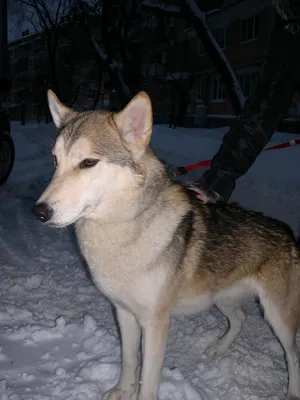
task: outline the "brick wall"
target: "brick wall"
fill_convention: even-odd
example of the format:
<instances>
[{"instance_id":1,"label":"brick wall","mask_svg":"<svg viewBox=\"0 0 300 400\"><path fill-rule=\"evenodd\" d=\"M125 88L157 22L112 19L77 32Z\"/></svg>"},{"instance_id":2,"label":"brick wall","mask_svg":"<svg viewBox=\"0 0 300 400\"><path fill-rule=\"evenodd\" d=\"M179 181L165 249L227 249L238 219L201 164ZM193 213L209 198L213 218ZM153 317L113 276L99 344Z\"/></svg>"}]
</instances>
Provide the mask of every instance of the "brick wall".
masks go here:
<instances>
[{"instance_id":1,"label":"brick wall","mask_svg":"<svg viewBox=\"0 0 300 400\"><path fill-rule=\"evenodd\" d=\"M227 24L227 46L223 51L237 76L242 75L249 74L253 75L253 83L261 71L261 65L267 49L273 21L273 11L272 7L267 7L253 14L255 16L257 31L257 38L241 43L242 18L238 18ZM208 80L208 84L206 88L205 100L210 114L234 114L231 104L225 93L225 97L223 101L213 101L213 82L217 76L217 72L208 55L202 50L203 54L199 57L200 61L198 67L198 76L205 76ZM222 28L226 27L225 23Z\"/></svg>"}]
</instances>

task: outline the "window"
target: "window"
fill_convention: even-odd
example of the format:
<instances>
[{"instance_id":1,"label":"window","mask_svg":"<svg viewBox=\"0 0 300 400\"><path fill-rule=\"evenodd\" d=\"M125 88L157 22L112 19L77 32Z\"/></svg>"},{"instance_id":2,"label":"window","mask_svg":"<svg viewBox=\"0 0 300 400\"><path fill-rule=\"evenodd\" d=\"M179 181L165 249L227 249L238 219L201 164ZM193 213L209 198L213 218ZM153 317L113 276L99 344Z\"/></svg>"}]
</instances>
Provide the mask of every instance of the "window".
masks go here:
<instances>
[{"instance_id":1,"label":"window","mask_svg":"<svg viewBox=\"0 0 300 400\"><path fill-rule=\"evenodd\" d=\"M152 62L160 64L165 64L166 58L166 51L160 51L162 52L158 52L152 55L152 60L153 60Z\"/></svg>"},{"instance_id":2,"label":"window","mask_svg":"<svg viewBox=\"0 0 300 400\"><path fill-rule=\"evenodd\" d=\"M207 78L204 76L200 77L199 77L196 82L195 89L196 101L200 101L204 102L206 100L207 88Z\"/></svg>"},{"instance_id":3,"label":"window","mask_svg":"<svg viewBox=\"0 0 300 400\"><path fill-rule=\"evenodd\" d=\"M196 100L199 101L204 101L204 92L203 83L201 82L197 85L196 92Z\"/></svg>"},{"instance_id":4,"label":"window","mask_svg":"<svg viewBox=\"0 0 300 400\"><path fill-rule=\"evenodd\" d=\"M148 28L152 28L152 29L157 27L158 24L157 17L155 14L153 14L149 16L147 23Z\"/></svg>"},{"instance_id":5,"label":"window","mask_svg":"<svg viewBox=\"0 0 300 400\"><path fill-rule=\"evenodd\" d=\"M153 64L149 66L148 69L148 77L154 77L156 74L156 64Z\"/></svg>"},{"instance_id":6,"label":"window","mask_svg":"<svg viewBox=\"0 0 300 400\"><path fill-rule=\"evenodd\" d=\"M251 18L245 19L241 21L241 42L245 42L256 39L257 37L257 20L256 16L252 16Z\"/></svg>"},{"instance_id":7,"label":"window","mask_svg":"<svg viewBox=\"0 0 300 400\"><path fill-rule=\"evenodd\" d=\"M142 36L140 34L136 33L132 36L131 40L133 44L134 43L141 43L142 41Z\"/></svg>"},{"instance_id":8,"label":"window","mask_svg":"<svg viewBox=\"0 0 300 400\"><path fill-rule=\"evenodd\" d=\"M227 28L219 28L221 29L212 30L212 33L215 39L219 45L222 49L226 48L228 46L227 37Z\"/></svg>"},{"instance_id":9,"label":"window","mask_svg":"<svg viewBox=\"0 0 300 400\"><path fill-rule=\"evenodd\" d=\"M150 55L149 60L150 61L149 64L164 64L166 59L166 51L162 51L160 52L155 52Z\"/></svg>"},{"instance_id":10,"label":"window","mask_svg":"<svg viewBox=\"0 0 300 400\"><path fill-rule=\"evenodd\" d=\"M148 74L147 72L148 77L163 77L164 75L164 69L163 65L156 63L154 63L148 66Z\"/></svg>"},{"instance_id":11,"label":"window","mask_svg":"<svg viewBox=\"0 0 300 400\"><path fill-rule=\"evenodd\" d=\"M240 75L239 78L239 82L243 93L246 98L251 96L253 91L254 86L256 82L256 75L254 74L249 74L245 75Z\"/></svg>"},{"instance_id":12,"label":"window","mask_svg":"<svg viewBox=\"0 0 300 400\"><path fill-rule=\"evenodd\" d=\"M212 102L213 101L224 101L225 99L225 90L220 77L216 77L213 81Z\"/></svg>"},{"instance_id":13,"label":"window","mask_svg":"<svg viewBox=\"0 0 300 400\"><path fill-rule=\"evenodd\" d=\"M23 30L21 34L22 34L22 37L28 36L29 34L29 29L25 29L27 30Z\"/></svg>"}]
</instances>

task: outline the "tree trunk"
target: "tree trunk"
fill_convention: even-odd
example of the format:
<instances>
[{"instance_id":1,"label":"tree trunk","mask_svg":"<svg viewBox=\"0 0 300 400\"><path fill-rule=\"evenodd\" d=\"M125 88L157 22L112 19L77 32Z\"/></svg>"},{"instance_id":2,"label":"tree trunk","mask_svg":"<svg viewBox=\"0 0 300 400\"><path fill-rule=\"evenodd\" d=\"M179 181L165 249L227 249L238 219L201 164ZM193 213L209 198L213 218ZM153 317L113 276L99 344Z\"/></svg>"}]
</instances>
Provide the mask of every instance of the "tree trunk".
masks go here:
<instances>
[{"instance_id":1,"label":"tree trunk","mask_svg":"<svg viewBox=\"0 0 300 400\"><path fill-rule=\"evenodd\" d=\"M147 9L157 13L166 13L173 16L190 22L195 30L199 38L220 75L228 96L235 111L236 115L240 115L244 107L245 100L238 81L233 70L224 53L216 41L210 30L206 24L206 17L199 7L197 0L180 0L179 6L162 1L154 2L151 0L146 0L141 4Z\"/></svg>"},{"instance_id":2,"label":"tree trunk","mask_svg":"<svg viewBox=\"0 0 300 400\"><path fill-rule=\"evenodd\" d=\"M21 124L22 126L25 125L26 117L26 105L25 101L22 101L21 104Z\"/></svg>"},{"instance_id":3,"label":"tree trunk","mask_svg":"<svg viewBox=\"0 0 300 400\"><path fill-rule=\"evenodd\" d=\"M100 97L101 90L103 79L103 68L99 68L98 75L98 82L96 94L95 98L93 100L93 109L96 109L96 107L99 101Z\"/></svg>"},{"instance_id":4,"label":"tree trunk","mask_svg":"<svg viewBox=\"0 0 300 400\"><path fill-rule=\"evenodd\" d=\"M46 38L48 58L50 70L50 76L51 88L60 99L61 93L57 77L57 73L56 56L58 46L57 45L57 39L52 37L52 35L56 35L58 33L54 32L45 32Z\"/></svg>"},{"instance_id":5,"label":"tree trunk","mask_svg":"<svg viewBox=\"0 0 300 400\"><path fill-rule=\"evenodd\" d=\"M181 5L183 17L185 16L187 20L191 23L209 56L220 75L224 86L229 97L236 114L236 115L240 115L244 106L244 97L241 91L240 86L233 71L232 70L230 65L210 31L206 25L205 20L205 14L200 11L195 1L193 0L181 0Z\"/></svg>"},{"instance_id":6,"label":"tree trunk","mask_svg":"<svg viewBox=\"0 0 300 400\"><path fill-rule=\"evenodd\" d=\"M106 66L107 74L108 72L109 79L112 83L118 95L121 107L125 107L127 105L131 98L130 92L128 87L124 82L120 71L116 68L112 68L110 63L107 63L103 58L99 56L99 54L95 48L92 40L91 42L95 50L96 58L97 63L99 64L99 68L103 68L103 65ZM90 37L91 32L88 36Z\"/></svg>"},{"instance_id":7,"label":"tree trunk","mask_svg":"<svg viewBox=\"0 0 300 400\"><path fill-rule=\"evenodd\" d=\"M8 48L7 25L7 0L0 0L0 79L9 78L9 54Z\"/></svg>"},{"instance_id":8,"label":"tree trunk","mask_svg":"<svg viewBox=\"0 0 300 400\"><path fill-rule=\"evenodd\" d=\"M79 0L78 4L79 4L82 14L85 29L88 39L95 54L96 61L101 69L105 66L110 82L112 83L115 90L118 96L121 107L125 107L130 100L132 96L129 88L123 78L123 72L120 66L107 49L103 50L103 49L97 42L94 36L90 26L88 22L88 16L85 5L83 1ZM108 31L109 23L109 19L110 18L106 19L107 7L111 6L111 2L107 0L103 2L102 19L106 23L103 23L103 34L102 36L105 43L105 39L109 40Z\"/></svg>"},{"instance_id":9,"label":"tree trunk","mask_svg":"<svg viewBox=\"0 0 300 400\"><path fill-rule=\"evenodd\" d=\"M130 100L131 99L131 95L128 87L124 81L119 68L113 64L113 60L110 61L106 58L99 54L98 48L95 44L95 40L91 31L88 25L86 25L86 31L91 44L95 52L96 60L100 68L106 67L110 82L112 83L118 95L121 107L125 107Z\"/></svg>"}]
</instances>

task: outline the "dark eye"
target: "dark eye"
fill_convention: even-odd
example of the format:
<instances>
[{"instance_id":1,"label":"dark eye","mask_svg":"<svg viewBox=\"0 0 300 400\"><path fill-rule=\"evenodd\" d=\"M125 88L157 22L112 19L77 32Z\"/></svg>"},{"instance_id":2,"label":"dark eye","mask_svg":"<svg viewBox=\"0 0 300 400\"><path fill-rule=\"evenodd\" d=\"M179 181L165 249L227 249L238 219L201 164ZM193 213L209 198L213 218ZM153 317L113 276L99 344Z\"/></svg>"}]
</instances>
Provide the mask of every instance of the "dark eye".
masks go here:
<instances>
[{"instance_id":1,"label":"dark eye","mask_svg":"<svg viewBox=\"0 0 300 400\"><path fill-rule=\"evenodd\" d=\"M53 156L53 158L55 169L57 166L57 158L54 154Z\"/></svg>"},{"instance_id":2,"label":"dark eye","mask_svg":"<svg viewBox=\"0 0 300 400\"><path fill-rule=\"evenodd\" d=\"M84 168L90 168L96 165L99 161L100 160L89 158L88 158L84 160L79 164L79 167L83 169Z\"/></svg>"}]
</instances>

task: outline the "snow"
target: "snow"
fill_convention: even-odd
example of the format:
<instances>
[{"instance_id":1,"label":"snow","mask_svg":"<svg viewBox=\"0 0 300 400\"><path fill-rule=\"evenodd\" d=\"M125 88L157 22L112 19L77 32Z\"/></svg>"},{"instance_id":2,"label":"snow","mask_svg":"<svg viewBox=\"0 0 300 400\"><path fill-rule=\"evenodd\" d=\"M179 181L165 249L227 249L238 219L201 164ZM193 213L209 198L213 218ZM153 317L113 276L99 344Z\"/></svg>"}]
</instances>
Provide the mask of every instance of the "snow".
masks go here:
<instances>
[{"instance_id":1,"label":"snow","mask_svg":"<svg viewBox=\"0 0 300 400\"><path fill-rule=\"evenodd\" d=\"M93 284L87 268L79 254L72 229L57 230L43 227L32 215L31 208L51 177L53 165L50 149L56 132L52 124L47 125L30 123L22 127L14 121L12 131L16 146L16 163L9 181L0 188L0 267L1 271L0 292L0 400L98 400L104 392L116 383L120 372L120 341L112 307L109 302ZM203 355L203 351L226 331L227 321L215 308L196 316L172 318L166 353L159 391L159 400L254 400L261 399L280 400L284 398L287 384L287 373L283 350L269 327L261 316L257 304L250 301L245 307L248 317L242 332L226 355L210 362ZM300 198L299 170L300 166L300 145L289 148L262 153L247 175L239 181L233 197L244 205L284 220L296 231L300 220L299 202ZM154 127L153 145L159 157L163 158L171 165L182 165L211 157L216 151L227 128L211 129L170 129L166 126L159 125ZM294 134L276 133L269 145L296 138ZM199 177L203 169L192 176ZM182 179L192 178L188 175Z\"/></svg>"},{"instance_id":2,"label":"snow","mask_svg":"<svg viewBox=\"0 0 300 400\"><path fill-rule=\"evenodd\" d=\"M159 10L164 12L169 13L173 15L180 15L181 11L180 7L173 4L165 4L161 2L153 3L153 1L149 0L144 0L141 5L150 9Z\"/></svg>"},{"instance_id":3,"label":"snow","mask_svg":"<svg viewBox=\"0 0 300 400\"><path fill-rule=\"evenodd\" d=\"M119 63L117 63L117 61L113 59L111 63L108 64L110 69L121 69L121 67Z\"/></svg>"},{"instance_id":4,"label":"snow","mask_svg":"<svg viewBox=\"0 0 300 400\"><path fill-rule=\"evenodd\" d=\"M165 79L165 81L179 80L183 80L188 79L188 78L190 75L190 73L186 72L177 72L173 73L168 73L168 74Z\"/></svg>"}]
</instances>

